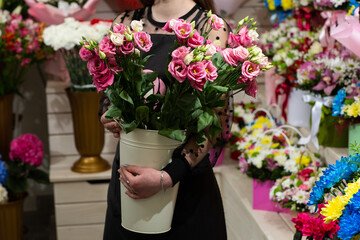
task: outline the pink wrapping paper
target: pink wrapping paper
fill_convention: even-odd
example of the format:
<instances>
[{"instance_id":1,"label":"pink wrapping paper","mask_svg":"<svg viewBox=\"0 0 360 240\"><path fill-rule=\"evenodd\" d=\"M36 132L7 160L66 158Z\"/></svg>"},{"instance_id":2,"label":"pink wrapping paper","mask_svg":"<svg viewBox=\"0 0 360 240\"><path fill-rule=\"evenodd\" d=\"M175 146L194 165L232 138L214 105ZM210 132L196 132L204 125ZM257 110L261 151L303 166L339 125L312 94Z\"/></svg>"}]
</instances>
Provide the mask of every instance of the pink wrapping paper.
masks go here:
<instances>
[{"instance_id":1,"label":"pink wrapping paper","mask_svg":"<svg viewBox=\"0 0 360 240\"><path fill-rule=\"evenodd\" d=\"M276 206L276 203L272 202L269 198L270 188L274 185L274 181L270 181L270 180L263 182L257 182L257 179L253 179L253 209L259 210L263 210L267 211L276 212L289 213L290 211L289 209L281 208Z\"/></svg>"},{"instance_id":2,"label":"pink wrapping paper","mask_svg":"<svg viewBox=\"0 0 360 240\"><path fill-rule=\"evenodd\" d=\"M271 68L271 69L267 71L266 70L264 74L265 84L265 89L266 101L267 105L277 104L276 99L275 91L276 89L276 81L282 77L276 74L275 73L275 68Z\"/></svg>"},{"instance_id":3,"label":"pink wrapping paper","mask_svg":"<svg viewBox=\"0 0 360 240\"><path fill-rule=\"evenodd\" d=\"M359 57L360 57L360 26L358 13L359 9L357 9L356 12L355 16L345 16L344 21L340 22L337 26L332 26L330 33L331 37L332 37L338 41L344 46L347 48Z\"/></svg>"},{"instance_id":4,"label":"pink wrapping paper","mask_svg":"<svg viewBox=\"0 0 360 240\"><path fill-rule=\"evenodd\" d=\"M48 25L59 24L63 23L66 17L72 17L78 20L86 20L92 16L95 12L94 8L96 4L97 4L99 0L88 0L83 7L76 10L71 14L67 15L64 11L53 6L41 3L38 3L34 0L24 0L29 7L28 13L32 16L39 21L45 22Z\"/></svg>"}]
</instances>

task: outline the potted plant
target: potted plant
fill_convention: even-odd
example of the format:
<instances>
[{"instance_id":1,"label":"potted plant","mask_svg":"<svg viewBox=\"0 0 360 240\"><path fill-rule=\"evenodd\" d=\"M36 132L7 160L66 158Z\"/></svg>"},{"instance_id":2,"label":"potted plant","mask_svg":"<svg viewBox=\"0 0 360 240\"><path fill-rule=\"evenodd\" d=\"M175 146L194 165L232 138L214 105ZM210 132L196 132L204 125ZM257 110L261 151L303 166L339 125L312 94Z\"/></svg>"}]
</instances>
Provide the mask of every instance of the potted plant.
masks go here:
<instances>
[{"instance_id":1,"label":"potted plant","mask_svg":"<svg viewBox=\"0 0 360 240\"><path fill-rule=\"evenodd\" d=\"M27 195L28 183L28 179L31 179L39 183L48 184L49 180L48 174L37 168L42 165L43 157L43 146L41 141L36 135L30 134L23 134L12 141L9 156L10 160L4 162L1 158L0 161L0 239L11 239L18 240L22 239L23 227L23 201Z\"/></svg>"},{"instance_id":2,"label":"potted plant","mask_svg":"<svg viewBox=\"0 0 360 240\"><path fill-rule=\"evenodd\" d=\"M73 18L66 18L63 24L48 26L44 31L44 40L45 44L52 47L55 51L59 51L64 59L68 70L71 81L71 88L65 89L71 105L75 142L76 148L81 156L73 165L72 170L76 172L87 173L91 173L104 171L110 168L109 163L100 156L104 143L104 129L97 118L97 106L102 95L96 92L96 88L92 83L92 78L87 69L86 63L81 58L81 52L79 56L81 46L79 42L84 36L100 41L104 35L108 32L111 23L108 21L102 21L82 22L78 21Z\"/></svg>"},{"instance_id":3,"label":"potted plant","mask_svg":"<svg viewBox=\"0 0 360 240\"><path fill-rule=\"evenodd\" d=\"M0 115L2 116L0 120L0 127L2 130L0 137L0 153L6 158L9 151L9 145L12 138L13 120L12 106L14 94L20 94L19 88L23 81L25 75L31 64L45 60L47 56L52 53L51 48L46 47L43 42L42 35L44 24L36 22L29 18L25 19L20 15L15 13L11 14L6 10L0 10L0 30L2 34L0 41L0 61L1 65L0 70Z\"/></svg>"}]
</instances>

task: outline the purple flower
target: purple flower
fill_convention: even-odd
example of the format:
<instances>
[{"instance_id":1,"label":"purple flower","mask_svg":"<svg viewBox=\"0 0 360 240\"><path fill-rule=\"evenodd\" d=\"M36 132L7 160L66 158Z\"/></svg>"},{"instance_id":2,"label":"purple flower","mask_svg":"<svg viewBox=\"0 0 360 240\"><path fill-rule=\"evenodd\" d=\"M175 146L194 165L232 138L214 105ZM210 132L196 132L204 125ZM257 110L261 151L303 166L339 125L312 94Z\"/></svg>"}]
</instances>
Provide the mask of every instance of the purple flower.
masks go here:
<instances>
[{"instance_id":1,"label":"purple flower","mask_svg":"<svg viewBox=\"0 0 360 240\"><path fill-rule=\"evenodd\" d=\"M336 87L337 81L340 75L339 73L333 73L327 68L324 73L321 81L314 87L313 86L313 90L317 90L319 91L323 90L325 94L329 96L331 93Z\"/></svg>"}]
</instances>

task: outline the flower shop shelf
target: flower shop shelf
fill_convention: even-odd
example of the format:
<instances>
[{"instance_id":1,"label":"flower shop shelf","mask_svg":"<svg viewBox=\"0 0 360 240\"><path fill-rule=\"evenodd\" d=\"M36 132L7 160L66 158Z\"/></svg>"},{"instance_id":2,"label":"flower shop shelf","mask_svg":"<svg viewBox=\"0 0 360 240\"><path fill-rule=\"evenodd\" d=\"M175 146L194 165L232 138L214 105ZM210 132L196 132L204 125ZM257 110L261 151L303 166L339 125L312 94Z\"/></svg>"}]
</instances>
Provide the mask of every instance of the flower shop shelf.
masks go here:
<instances>
[{"instance_id":1,"label":"flower shop shelf","mask_svg":"<svg viewBox=\"0 0 360 240\"><path fill-rule=\"evenodd\" d=\"M290 220L291 216L288 214L258 210L254 210L252 206L252 179L241 173L236 167L236 162L227 158L226 158L223 165L214 168L214 172L218 174L219 183L222 193L229 240L243 240L247 239L259 240L263 239L286 240L292 239L295 231L294 227Z\"/></svg>"}]
</instances>

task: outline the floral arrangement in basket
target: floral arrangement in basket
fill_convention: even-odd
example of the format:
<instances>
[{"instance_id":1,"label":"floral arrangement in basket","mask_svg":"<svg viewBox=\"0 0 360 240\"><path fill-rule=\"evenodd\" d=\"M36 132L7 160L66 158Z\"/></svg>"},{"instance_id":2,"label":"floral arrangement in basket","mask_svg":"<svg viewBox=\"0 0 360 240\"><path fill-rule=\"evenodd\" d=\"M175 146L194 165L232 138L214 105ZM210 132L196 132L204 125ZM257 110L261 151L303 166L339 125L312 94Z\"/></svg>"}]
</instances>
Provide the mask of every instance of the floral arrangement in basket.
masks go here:
<instances>
[{"instance_id":1,"label":"floral arrangement in basket","mask_svg":"<svg viewBox=\"0 0 360 240\"><path fill-rule=\"evenodd\" d=\"M32 179L38 183L47 184L49 183L49 179L48 174L37 168L42 165L43 157L43 145L40 139L36 135L30 134L23 134L11 142L10 151L9 156L10 160L6 162L0 160L0 204L5 203L9 201L13 201L26 196L28 187L28 179Z\"/></svg>"},{"instance_id":2,"label":"floral arrangement in basket","mask_svg":"<svg viewBox=\"0 0 360 240\"><path fill-rule=\"evenodd\" d=\"M96 87L92 83L92 78L89 74L87 64L83 61L84 55L84 49L81 50L81 46L80 42L84 36L95 41L101 41L103 37L107 34L110 28L112 20L105 20L81 21L69 17L65 19L64 23L57 25L52 25L45 28L43 33L44 43L56 51L59 51L64 59L70 78L72 91L95 91Z\"/></svg>"},{"instance_id":3,"label":"floral arrangement in basket","mask_svg":"<svg viewBox=\"0 0 360 240\"><path fill-rule=\"evenodd\" d=\"M308 212L312 210L309 206L305 205L308 201L310 196L310 192L312 188L315 184L315 180L317 176L318 167L319 163L314 161L312 166L308 166L296 173L294 173L289 176L282 177L281 179L276 180L275 184L270 190L270 199L274 202L278 204L283 208L288 208L292 211L301 212ZM315 160L313 153L308 156L301 156L299 162L300 166L305 159L304 165L310 163L311 159Z\"/></svg>"},{"instance_id":4,"label":"floral arrangement in basket","mask_svg":"<svg viewBox=\"0 0 360 240\"><path fill-rule=\"evenodd\" d=\"M359 119L360 115L360 83L359 83L354 82L351 86L351 90L347 95L346 89L342 89L338 91L333 101L332 106L332 115L335 116L341 116L348 120L359 122L357 120Z\"/></svg>"},{"instance_id":5,"label":"floral arrangement in basket","mask_svg":"<svg viewBox=\"0 0 360 240\"><path fill-rule=\"evenodd\" d=\"M344 240L352 239L355 236L359 237L360 231L360 190L360 154L357 153L348 157L343 157L323 171L323 174L318 181L316 181L311 193L308 205L314 205L316 206L322 203L325 203L320 212L323 217L325 223L329 223L333 221L339 221L340 230L336 233L338 237ZM354 151L359 152L360 148L356 144Z\"/></svg>"},{"instance_id":6,"label":"floral arrangement in basket","mask_svg":"<svg viewBox=\"0 0 360 240\"><path fill-rule=\"evenodd\" d=\"M44 45L42 36L45 24L36 22L29 18L25 19L20 15L15 13L11 14L6 10L0 10L0 31L1 35L0 44L0 59L1 64L0 71L0 96L8 94L19 93L18 89L22 82L25 74L31 64L43 61L52 54L52 49Z\"/></svg>"},{"instance_id":7,"label":"floral arrangement in basket","mask_svg":"<svg viewBox=\"0 0 360 240\"><path fill-rule=\"evenodd\" d=\"M334 221L327 223L324 222L324 217L320 213L325 204L320 204L318 210L315 214L303 213L298 213L297 217L290 219L295 225L296 232L293 239L296 240L301 240L304 235L307 240L331 240L329 239L337 240L341 240L337 237L337 233L340 228L338 224L338 221Z\"/></svg>"},{"instance_id":8,"label":"floral arrangement in basket","mask_svg":"<svg viewBox=\"0 0 360 240\"><path fill-rule=\"evenodd\" d=\"M31 16L40 21L44 22L48 25L57 24L63 23L64 19L68 17L72 17L78 20L86 20L92 16L95 12L94 9L99 0L25 0L26 4L30 7L28 11Z\"/></svg>"},{"instance_id":9,"label":"floral arrangement in basket","mask_svg":"<svg viewBox=\"0 0 360 240\"><path fill-rule=\"evenodd\" d=\"M238 27L234 33L230 33L228 41L229 47L221 49L207 39L209 31L223 29L224 25L222 20L209 12L203 36L195 29L193 23L188 23L178 19L170 19L163 29L173 33L178 37L173 50L169 57L167 76L169 83L162 95L156 90L154 95L147 93L155 86L154 81L162 82L161 78L156 80L156 73L152 72L145 73L143 68L149 56L142 58L139 50L146 52L152 47L151 36L142 31L142 23L138 21L132 21L131 28L122 24L114 26L113 31L98 44L92 40L84 39L84 49L88 50L88 68L99 91L104 90L112 103L106 117L117 120L126 133L136 128L157 129L160 134L170 138L182 141L191 134L195 135L197 143L201 145L205 140L205 128L209 130L210 137L214 137L221 132L221 126L214 108L221 108L225 106L225 99L222 97L230 91L239 91L243 90L250 95L256 94L256 76L263 70L269 69L271 65L262 53L261 49L254 44L256 33L252 19L246 18L239 22Z\"/></svg>"},{"instance_id":10,"label":"floral arrangement in basket","mask_svg":"<svg viewBox=\"0 0 360 240\"><path fill-rule=\"evenodd\" d=\"M344 10L346 11L350 9L356 2L357 1L351 0L344 0L340 1L332 0L314 0L314 7L315 9L323 11L330 10L334 11L335 10Z\"/></svg>"},{"instance_id":11,"label":"floral arrangement in basket","mask_svg":"<svg viewBox=\"0 0 360 240\"><path fill-rule=\"evenodd\" d=\"M234 123L232 126L232 130L233 135L239 135L240 129L241 129L247 125L250 125L253 121L254 123L255 118L254 114L253 114L257 107L255 103L251 102L247 103L235 103L233 107L234 111L233 121Z\"/></svg>"}]
</instances>

